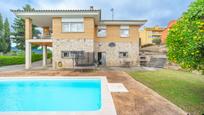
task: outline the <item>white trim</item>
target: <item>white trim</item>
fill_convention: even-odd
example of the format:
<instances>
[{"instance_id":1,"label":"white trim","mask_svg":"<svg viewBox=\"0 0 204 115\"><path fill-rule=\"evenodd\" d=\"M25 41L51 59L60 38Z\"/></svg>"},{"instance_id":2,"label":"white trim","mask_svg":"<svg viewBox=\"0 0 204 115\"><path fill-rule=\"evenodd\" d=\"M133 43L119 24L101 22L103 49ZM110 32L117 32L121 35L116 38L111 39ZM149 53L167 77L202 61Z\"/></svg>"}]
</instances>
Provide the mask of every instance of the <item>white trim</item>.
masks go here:
<instances>
[{"instance_id":1,"label":"white trim","mask_svg":"<svg viewBox=\"0 0 204 115\"><path fill-rule=\"evenodd\" d=\"M129 29L129 26L120 26L120 29Z\"/></svg>"},{"instance_id":2,"label":"white trim","mask_svg":"<svg viewBox=\"0 0 204 115\"><path fill-rule=\"evenodd\" d=\"M102 21L98 24L101 25L140 25L140 26L145 24L147 22L145 21Z\"/></svg>"},{"instance_id":3,"label":"white trim","mask_svg":"<svg viewBox=\"0 0 204 115\"><path fill-rule=\"evenodd\" d=\"M43 16L41 15L46 16L97 16L101 13L97 12L13 12L18 16Z\"/></svg>"},{"instance_id":4,"label":"white trim","mask_svg":"<svg viewBox=\"0 0 204 115\"><path fill-rule=\"evenodd\" d=\"M106 29L106 26L99 26L96 28L101 29Z\"/></svg>"},{"instance_id":5,"label":"white trim","mask_svg":"<svg viewBox=\"0 0 204 115\"><path fill-rule=\"evenodd\" d=\"M47 42L51 42L52 44L53 40L51 39L30 39L25 41L33 43L38 42L42 42L40 43Z\"/></svg>"},{"instance_id":6,"label":"white trim","mask_svg":"<svg viewBox=\"0 0 204 115\"><path fill-rule=\"evenodd\" d=\"M63 22L84 22L84 18L64 18L63 16L62 21Z\"/></svg>"}]
</instances>

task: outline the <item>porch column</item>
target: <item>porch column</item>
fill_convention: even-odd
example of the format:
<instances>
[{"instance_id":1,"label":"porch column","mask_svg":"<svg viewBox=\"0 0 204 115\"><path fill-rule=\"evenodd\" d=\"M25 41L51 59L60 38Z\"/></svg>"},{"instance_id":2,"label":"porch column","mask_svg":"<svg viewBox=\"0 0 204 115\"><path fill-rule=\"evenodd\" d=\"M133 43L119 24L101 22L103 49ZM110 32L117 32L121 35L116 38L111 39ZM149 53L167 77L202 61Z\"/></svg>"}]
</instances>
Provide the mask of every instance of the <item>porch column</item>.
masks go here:
<instances>
[{"instance_id":1,"label":"porch column","mask_svg":"<svg viewBox=\"0 0 204 115\"><path fill-rule=\"evenodd\" d=\"M47 62L47 46L43 45L42 48L43 46L43 66L46 66Z\"/></svg>"},{"instance_id":2,"label":"porch column","mask_svg":"<svg viewBox=\"0 0 204 115\"><path fill-rule=\"evenodd\" d=\"M26 18L25 21L25 39L28 40L28 39L32 39L32 20L30 18Z\"/></svg>"},{"instance_id":3,"label":"porch column","mask_svg":"<svg viewBox=\"0 0 204 115\"><path fill-rule=\"evenodd\" d=\"M32 60L31 54L32 52L31 47L31 43L30 42L26 40L25 51L25 69L30 69L31 67L31 58Z\"/></svg>"}]
</instances>

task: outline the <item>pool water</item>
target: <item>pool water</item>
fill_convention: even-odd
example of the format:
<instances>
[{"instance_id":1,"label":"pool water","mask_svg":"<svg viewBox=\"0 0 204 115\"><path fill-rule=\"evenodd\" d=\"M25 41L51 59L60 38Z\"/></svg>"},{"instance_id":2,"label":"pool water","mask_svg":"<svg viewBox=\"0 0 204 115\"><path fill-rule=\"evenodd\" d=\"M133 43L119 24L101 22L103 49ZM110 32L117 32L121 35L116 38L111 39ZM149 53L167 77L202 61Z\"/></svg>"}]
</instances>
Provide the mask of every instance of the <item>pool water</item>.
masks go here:
<instances>
[{"instance_id":1,"label":"pool water","mask_svg":"<svg viewBox=\"0 0 204 115\"><path fill-rule=\"evenodd\" d=\"M95 111L100 109L101 107L101 80L99 79L93 79L89 80L85 79L56 79L46 80L42 79L44 80L0 80L0 112L19 111Z\"/></svg>"}]
</instances>

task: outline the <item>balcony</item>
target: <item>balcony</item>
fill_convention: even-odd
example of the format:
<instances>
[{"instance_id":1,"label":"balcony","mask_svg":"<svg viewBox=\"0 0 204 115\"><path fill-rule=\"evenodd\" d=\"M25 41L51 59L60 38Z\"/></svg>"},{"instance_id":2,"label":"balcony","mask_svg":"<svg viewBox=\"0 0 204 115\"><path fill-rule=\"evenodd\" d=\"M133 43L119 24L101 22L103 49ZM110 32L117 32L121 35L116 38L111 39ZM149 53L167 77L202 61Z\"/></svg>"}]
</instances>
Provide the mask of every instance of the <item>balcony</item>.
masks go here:
<instances>
[{"instance_id":1,"label":"balcony","mask_svg":"<svg viewBox=\"0 0 204 115\"><path fill-rule=\"evenodd\" d=\"M152 35L162 35L162 33L160 32L152 32Z\"/></svg>"},{"instance_id":2,"label":"balcony","mask_svg":"<svg viewBox=\"0 0 204 115\"><path fill-rule=\"evenodd\" d=\"M52 36L50 35L41 35L38 37L33 37L33 39L52 39Z\"/></svg>"}]
</instances>

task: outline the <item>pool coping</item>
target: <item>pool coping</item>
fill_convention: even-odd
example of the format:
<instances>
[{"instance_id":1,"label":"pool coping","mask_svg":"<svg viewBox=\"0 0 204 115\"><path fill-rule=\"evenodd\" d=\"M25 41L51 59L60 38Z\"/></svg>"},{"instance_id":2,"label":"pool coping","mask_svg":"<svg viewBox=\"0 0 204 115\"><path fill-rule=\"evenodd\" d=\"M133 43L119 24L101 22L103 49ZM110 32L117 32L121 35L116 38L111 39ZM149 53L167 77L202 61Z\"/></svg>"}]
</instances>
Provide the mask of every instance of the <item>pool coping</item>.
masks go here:
<instances>
[{"instance_id":1,"label":"pool coping","mask_svg":"<svg viewBox=\"0 0 204 115\"><path fill-rule=\"evenodd\" d=\"M113 97L112 99L111 93L108 88L108 81L106 77L107 76L41 76L35 77L37 76L29 76L25 77L0 77L0 80L12 80L19 79L17 80L24 79L59 79L100 79L101 81L101 102L101 109L94 111L88 111L70 112L63 111L63 112L58 111L54 112L55 111L50 112L44 111L38 111L20 112L0 112L0 115L46 115L44 114L49 115L117 115L116 112L115 106L113 102Z\"/></svg>"}]
</instances>

